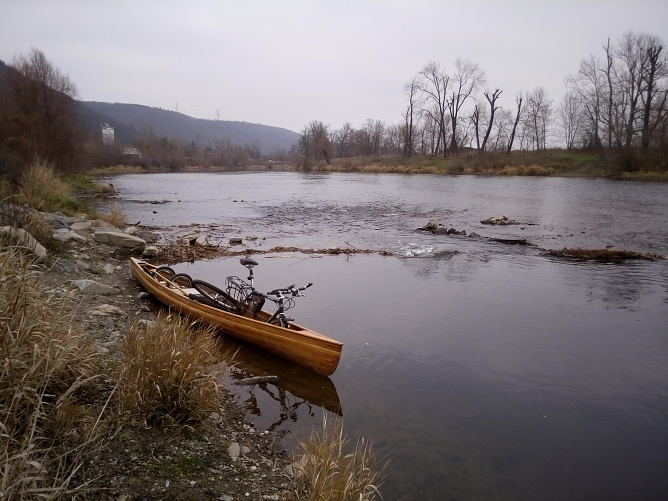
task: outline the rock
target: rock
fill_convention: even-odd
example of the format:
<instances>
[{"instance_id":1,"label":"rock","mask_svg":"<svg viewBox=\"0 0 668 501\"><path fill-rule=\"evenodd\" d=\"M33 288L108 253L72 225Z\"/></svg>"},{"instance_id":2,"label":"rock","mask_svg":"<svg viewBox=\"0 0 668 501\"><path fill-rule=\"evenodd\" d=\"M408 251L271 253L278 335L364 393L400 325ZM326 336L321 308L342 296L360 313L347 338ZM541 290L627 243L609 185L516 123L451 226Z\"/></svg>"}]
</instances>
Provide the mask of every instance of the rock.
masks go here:
<instances>
[{"instance_id":1,"label":"rock","mask_svg":"<svg viewBox=\"0 0 668 501\"><path fill-rule=\"evenodd\" d=\"M479 221L483 224L494 225L517 225L522 224L516 221L510 219L505 215L498 217L492 217Z\"/></svg>"},{"instance_id":2,"label":"rock","mask_svg":"<svg viewBox=\"0 0 668 501\"><path fill-rule=\"evenodd\" d=\"M120 247L133 249L138 248L144 250L146 246L146 242L141 238L118 231L99 231L94 234L95 241Z\"/></svg>"},{"instance_id":3,"label":"rock","mask_svg":"<svg viewBox=\"0 0 668 501\"><path fill-rule=\"evenodd\" d=\"M115 270L115 269L114 265L108 263L104 265L103 270L106 274L113 274Z\"/></svg>"},{"instance_id":4,"label":"rock","mask_svg":"<svg viewBox=\"0 0 668 501\"><path fill-rule=\"evenodd\" d=\"M157 258L159 254L158 248L155 246L147 246L144 250L142 254L142 257L147 258Z\"/></svg>"},{"instance_id":5,"label":"rock","mask_svg":"<svg viewBox=\"0 0 668 501\"><path fill-rule=\"evenodd\" d=\"M84 280L72 280L71 283L76 287L83 293L102 294L107 294L111 295L120 293L120 290L117 288L105 285L95 281L83 279Z\"/></svg>"},{"instance_id":6,"label":"rock","mask_svg":"<svg viewBox=\"0 0 668 501\"><path fill-rule=\"evenodd\" d=\"M246 238L247 240L251 241L255 241L259 238L257 236L253 235L248 235Z\"/></svg>"},{"instance_id":7,"label":"rock","mask_svg":"<svg viewBox=\"0 0 668 501\"><path fill-rule=\"evenodd\" d=\"M90 268L90 264L84 261L77 259L76 261L75 259L75 264L81 269L85 270L89 270Z\"/></svg>"},{"instance_id":8,"label":"rock","mask_svg":"<svg viewBox=\"0 0 668 501\"><path fill-rule=\"evenodd\" d=\"M204 236L199 236L195 241L195 245L204 246L210 245L206 237Z\"/></svg>"},{"instance_id":9,"label":"rock","mask_svg":"<svg viewBox=\"0 0 668 501\"><path fill-rule=\"evenodd\" d=\"M125 316L125 312L120 308L116 306L109 304L103 304L94 308L90 313L92 315L99 316L118 315Z\"/></svg>"},{"instance_id":10,"label":"rock","mask_svg":"<svg viewBox=\"0 0 668 501\"><path fill-rule=\"evenodd\" d=\"M138 232L138 228L135 226L130 226L123 230L123 232L129 235L134 235Z\"/></svg>"},{"instance_id":11,"label":"rock","mask_svg":"<svg viewBox=\"0 0 668 501\"><path fill-rule=\"evenodd\" d=\"M102 326L111 331L112 330L113 330L115 325L114 323L114 319L110 317L107 317L101 322Z\"/></svg>"},{"instance_id":12,"label":"rock","mask_svg":"<svg viewBox=\"0 0 668 501\"><path fill-rule=\"evenodd\" d=\"M241 450L239 445L236 441L229 446L227 450L229 457L234 459L239 457Z\"/></svg>"},{"instance_id":13,"label":"rock","mask_svg":"<svg viewBox=\"0 0 668 501\"><path fill-rule=\"evenodd\" d=\"M143 320L143 319L138 321L138 326L142 327L146 330L150 330L156 327L156 322L151 320Z\"/></svg>"},{"instance_id":14,"label":"rock","mask_svg":"<svg viewBox=\"0 0 668 501\"><path fill-rule=\"evenodd\" d=\"M200 238L200 234L195 233L193 234L189 234L182 237L180 237L181 242L187 245L195 245L196 239Z\"/></svg>"},{"instance_id":15,"label":"rock","mask_svg":"<svg viewBox=\"0 0 668 501\"><path fill-rule=\"evenodd\" d=\"M80 222L76 222L71 224L70 227L71 230L78 231L88 230L90 229L92 225L92 221L84 221Z\"/></svg>"},{"instance_id":16,"label":"rock","mask_svg":"<svg viewBox=\"0 0 668 501\"><path fill-rule=\"evenodd\" d=\"M421 227L417 228L418 230L423 231L430 231L435 234L447 234L448 229L439 222L435 220L430 220L428 223Z\"/></svg>"},{"instance_id":17,"label":"rock","mask_svg":"<svg viewBox=\"0 0 668 501\"><path fill-rule=\"evenodd\" d=\"M231 245L235 245L242 244L243 240L241 237L232 237L228 240Z\"/></svg>"},{"instance_id":18,"label":"rock","mask_svg":"<svg viewBox=\"0 0 668 501\"><path fill-rule=\"evenodd\" d=\"M143 291L144 292L140 292L137 297L139 298L137 299L145 299L149 297L150 297L150 293Z\"/></svg>"},{"instance_id":19,"label":"rock","mask_svg":"<svg viewBox=\"0 0 668 501\"><path fill-rule=\"evenodd\" d=\"M26 249L33 254L40 260L46 259L47 253L46 249L29 233L23 229L10 226L0 227L0 234L8 236L9 239L12 245L21 247Z\"/></svg>"},{"instance_id":20,"label":"rock","mask_svg":"<svg viewBox=\"0 0 668 501\"><path fill-rule=\"evenodd\" d=\"M86 238L75 231L68 228L62 228L57 230L51 235L54 239L65 242L70 240L74 240L80 243L86 243Z\"/></svg>"},{"instance_id":21,"label":"rock","mask_svg":"<svg viewBox=\"0 0 668 501\"><path fill-rule=\"evenodd\" d=\"M241 455L245 455L244 456L250 453L251 451L251 449L249 447L245 446L241 446L240 451Z\"/></svg>"}]
</instances>

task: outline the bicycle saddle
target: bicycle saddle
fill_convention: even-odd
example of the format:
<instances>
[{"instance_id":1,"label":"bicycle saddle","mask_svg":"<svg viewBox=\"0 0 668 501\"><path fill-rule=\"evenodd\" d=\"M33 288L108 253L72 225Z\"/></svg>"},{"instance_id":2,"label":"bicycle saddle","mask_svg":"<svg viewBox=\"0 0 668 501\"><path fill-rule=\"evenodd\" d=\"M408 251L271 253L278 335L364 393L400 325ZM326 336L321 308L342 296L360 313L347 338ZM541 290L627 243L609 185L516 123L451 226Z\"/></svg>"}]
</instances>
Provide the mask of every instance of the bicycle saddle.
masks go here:
<instances>
[{"instance_id":1,"label":"bicycle saddle","mask_svg":"<svg viewBox=\"0 0 668 501\"><path fill-rule=\"evenodd\" d=\"M240 262L242 265L247 267L252 266L250 267L258 265L258 262L250 258L242 258L241 257Z\"/></svg>"}]
</instances>

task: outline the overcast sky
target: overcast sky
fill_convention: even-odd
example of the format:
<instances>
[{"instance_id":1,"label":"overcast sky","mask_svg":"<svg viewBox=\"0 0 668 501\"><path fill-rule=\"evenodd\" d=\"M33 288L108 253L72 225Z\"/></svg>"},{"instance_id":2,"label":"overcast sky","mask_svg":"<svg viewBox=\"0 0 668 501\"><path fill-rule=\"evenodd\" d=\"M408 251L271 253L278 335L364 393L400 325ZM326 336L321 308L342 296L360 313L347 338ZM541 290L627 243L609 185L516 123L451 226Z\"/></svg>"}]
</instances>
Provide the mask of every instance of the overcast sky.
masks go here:
<instances>
[{"instance_id":1,"label":"overcast sky","mask_svg":"<svg viewBox=\"0 0 668 501\"><path fill-rule=\"evenodd\" d=\"M427 63L434 60L452 72L457 57L477 62L487 75L487 90L502 89L500 105L513 108L516 92L543 86L556 105L565 91L564 78L578 69L579 62L593 53L603 55L602 46L608 37L615 43L625 31L646 32L668 42L668 0L412 0L396 1L364 0L226 0L156 1L134 0L0 0L0 59L9 64L18 54L27 54L32 47L42 50L50 61L76 84L80 100L142 104L182 112L195 117L260 123L300 131L310 120L320 120L335 130L348 121L356 128L370 118L392 124L399 123L407 100L401 88Z\"/></svg>"}]
</instances>

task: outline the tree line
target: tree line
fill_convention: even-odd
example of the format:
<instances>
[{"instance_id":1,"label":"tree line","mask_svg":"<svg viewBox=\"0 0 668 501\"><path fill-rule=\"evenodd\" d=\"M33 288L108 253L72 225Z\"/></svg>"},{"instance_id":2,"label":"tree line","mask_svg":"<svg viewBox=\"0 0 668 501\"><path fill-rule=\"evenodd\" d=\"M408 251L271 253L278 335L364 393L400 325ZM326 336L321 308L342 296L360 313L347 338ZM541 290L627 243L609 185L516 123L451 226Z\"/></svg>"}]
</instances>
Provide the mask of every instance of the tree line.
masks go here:
<instances>
[{"instance_id":1,"label":"tree line","mask_svg":"<svg viewBox=\"0 0 668 501\"><path fill-rule=\"evenodd\" d=\"M626 32L615 45L609 39L599 52L582 60L577 71L564 79L567 91L556 106L543 87L518 91L511 106L500 106L501 89L488 90L486 73L478 64L458 57L450 73L439 63L430 61L402 87L407 102L400 122L388 125L381 121L370 119L356 129L348 121L340 129L332 130L321 121L313 120L303 128L295 151L304 165L337 157L399 155L408 158L415 156L446 156L457 153L463 148L479 151L546 150L552 143L571 149L622 153L656 151L662 153L664 164L668 158L668 63L662 40L653 35Z\"/></svg>"}]
</instances>

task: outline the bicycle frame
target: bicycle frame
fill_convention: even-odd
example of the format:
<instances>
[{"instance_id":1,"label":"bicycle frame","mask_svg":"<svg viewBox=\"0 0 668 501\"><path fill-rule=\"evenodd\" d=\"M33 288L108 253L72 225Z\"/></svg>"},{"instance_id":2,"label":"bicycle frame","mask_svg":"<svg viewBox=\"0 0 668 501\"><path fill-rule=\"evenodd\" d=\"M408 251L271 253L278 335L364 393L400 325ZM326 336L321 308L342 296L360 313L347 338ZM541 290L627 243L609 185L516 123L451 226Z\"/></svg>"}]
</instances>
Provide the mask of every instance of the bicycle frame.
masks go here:
<instances>
[{"instance_id":1,"label":"bicycle frame","mask_svg":"<svg viewBox=\"0 0 668 501\"><path fill-rule=\"evenodd\" d=\"M267 299L275 303L277 307L275 312L265 322L288 328L290 322L295 320L286 316L285 311L293 306L294 302L292 297L305 296L299 292L313 285L310 283L303 287L297 288L294 284L286 288L280 289L276 289L265 294L256 290L254 283L253 267L259 265L255 260L248 258L243 258L239 260L242 265L249 269L248 283L235 276L228 276L226 280L227 290L228 294L235 296L236 300L247 308L255 315L259 312Z\"/></svg>"}]
</instances>

